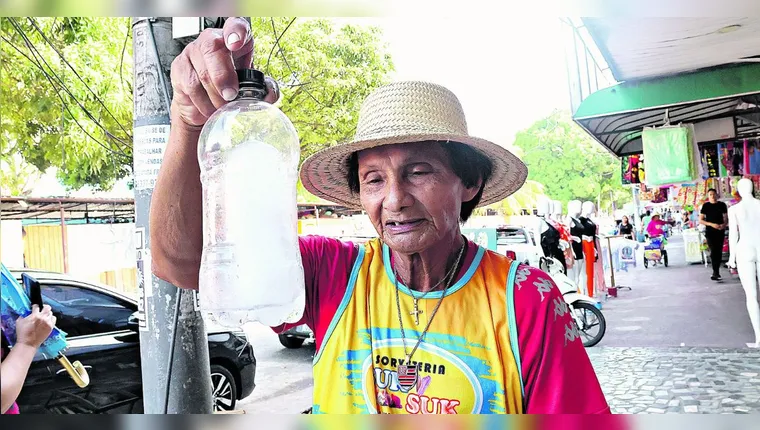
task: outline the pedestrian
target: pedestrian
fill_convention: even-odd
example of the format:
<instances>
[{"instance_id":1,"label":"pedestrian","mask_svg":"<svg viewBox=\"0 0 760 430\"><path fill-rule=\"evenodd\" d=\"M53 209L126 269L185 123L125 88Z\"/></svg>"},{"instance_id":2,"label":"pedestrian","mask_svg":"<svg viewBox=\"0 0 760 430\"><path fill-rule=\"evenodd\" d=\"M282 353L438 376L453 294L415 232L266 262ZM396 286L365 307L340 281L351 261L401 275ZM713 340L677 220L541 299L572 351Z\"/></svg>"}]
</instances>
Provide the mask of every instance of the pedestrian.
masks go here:
<instances>
[{"instance_id":1,"label":"pedestrian","mask_svg":"<svg viewBox=\"0 0 760 430\"><path fill-rule=\"evenodd\" d=\"M456 96L444 87L424 82L404 82L387 85L371 93L361 108L355 139L314 154L301 166L301 182L313 195L366 211L379 236L362 246L320 236L299 237L306 282L306 304L301 322L274 328L278 332L306 323L314 330L317 346L314 362L313 413L609 413L609 408L568 307L551 278L540 270L521 265L465 239L460 228L476 208L504 199L521 187L528 173L524 164L504 147L469 135L461 106ZM197 289L202 249L202 198L196 147L201 129L207 118L236 94L238 85L234 67L250 67L253 45L250 26L244 19L229 18L223 31L207 30L174 61L171 72L174 89L171 135L153 196L150 219L154 274L182 288ZM278 95L273 84L267 100L276 102ZM389 401L385 391L400 400Z\"/></svg>"},{"instance_id":2,"label":"pedestrian","mask_svg":"<svg viewBox=\"0 0 760 430\"><path fill-rule=\"evenodd\" d=\"M723 202L717 201L717 191L714 189L710 189L707 194L709 200L703 204L700 213L699 224L706 226L705 232L706 238L710 251L710 255L713 271L711 278L713 280L721 280L720 267L722 263L723 250L725 239L725 230L728 224L727 209L727 205Z\"/></svg>"},{"instance_id":3,"label":"pedestrian","mask_svg":"<svg viewBox=\"0 0 760 430\"><path fill-rule=\"evenodd\" d=\"M3 414L19 414L19 409L15 402L23 387L26 376L37 351L53 330L57 319L52 313L50 306L44 305L41 311L37 305L33 305L31 314L16 321L16 342L12 349L7 345L5 335L1 333L2 343L0 350L0 407Z\"/></svg>"},{"instance_id":4,"label":"pedestrian","mask_svg":"<svg viewBox=\"0 0 760 430\"><path fill-rule=\"evenodd\" d=\"M633 226L634 225L630 224L628 216L624 215L619 226L618 225L618 230L617 234L622 235L629 239L633 240Z\"/></svg>"},{"instance_id":5,"label":"pedestrian","mask_svg":"<svg viewBox=\"0 0 760 430\"><path fill-rule=\"evenodd\" d=\"M692 228L692 227L690 219L690 212L686 210L685 209L682 213L682 230L684 230Z\"/></svg>"}]
</instances>

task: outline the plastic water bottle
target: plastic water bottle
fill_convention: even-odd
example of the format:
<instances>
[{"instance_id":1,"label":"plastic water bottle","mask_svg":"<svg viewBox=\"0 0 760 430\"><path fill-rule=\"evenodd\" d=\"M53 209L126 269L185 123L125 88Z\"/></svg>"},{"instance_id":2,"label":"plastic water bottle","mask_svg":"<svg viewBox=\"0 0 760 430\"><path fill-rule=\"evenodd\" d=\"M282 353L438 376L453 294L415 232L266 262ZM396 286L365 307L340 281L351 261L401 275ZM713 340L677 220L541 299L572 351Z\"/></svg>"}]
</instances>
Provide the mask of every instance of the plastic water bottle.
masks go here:
<instances>
[{"instance_id":1,"label":"plastic water bottle","mask_svg":"<svg viewBox=\"0 0 760 430\"><path fill-rule=\"evenodd\" d=\"M290 120L276 107L264 101L266 90L264 75L256 69L237 70L240 87L238 97L211 116L203 128L198 145L198 151L203 197L203 249L199 282L200 310L213 321L223 326L237 328L256 322L271 326L296 322L302 317L305 300L304 277L298 242L296 188L300 150L299 138Z\"/></svg>"}]
</instances>

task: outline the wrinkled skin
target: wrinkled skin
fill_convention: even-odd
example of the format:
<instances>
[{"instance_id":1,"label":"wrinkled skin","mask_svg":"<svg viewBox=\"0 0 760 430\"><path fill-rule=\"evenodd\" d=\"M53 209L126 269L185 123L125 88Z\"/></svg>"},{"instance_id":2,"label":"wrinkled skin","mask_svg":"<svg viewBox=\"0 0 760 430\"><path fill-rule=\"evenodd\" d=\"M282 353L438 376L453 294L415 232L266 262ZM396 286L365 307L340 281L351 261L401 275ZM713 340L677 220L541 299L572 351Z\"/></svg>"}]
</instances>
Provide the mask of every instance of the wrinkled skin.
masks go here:
<instances>
[{"instance_id":1,"label":"wrinkled skin","mask_svg":"<svg viewBox=\"0 0 760 430\"><path fill-rule=\"evenodd\" d=\"M380 237L392 250L397 271L400 277L414 289L425 291L441 279L455 258L463 242L460 231L459 218L462 203L474 199L480 187L466 188L451 168L446 151L437 143L423 142L384 146L361 151L358 156L361 203Z\"/></svg>"}]
</instances>

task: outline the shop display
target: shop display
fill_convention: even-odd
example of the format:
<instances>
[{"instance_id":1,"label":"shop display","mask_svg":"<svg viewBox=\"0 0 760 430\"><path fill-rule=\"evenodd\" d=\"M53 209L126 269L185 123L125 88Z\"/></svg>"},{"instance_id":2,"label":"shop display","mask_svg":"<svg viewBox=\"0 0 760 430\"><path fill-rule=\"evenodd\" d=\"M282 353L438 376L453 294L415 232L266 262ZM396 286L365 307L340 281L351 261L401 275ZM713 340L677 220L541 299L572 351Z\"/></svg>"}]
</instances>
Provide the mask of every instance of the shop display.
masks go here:
<instances>
[{"instance_id":1,"label":"shop display","mask_svg":"<svg viewBox=\"0 0 760 430\"><path fill-rule=\"evenodd\" d=\"M656 186L690 182L696 179L698 169L695 164L698 157L694 152L694 140L693 127L683 126L669 126L661 128L645 128L642 134L643 152L647 162L648 170L646 180L648 186Z\"/></svg>"}]
</instances>

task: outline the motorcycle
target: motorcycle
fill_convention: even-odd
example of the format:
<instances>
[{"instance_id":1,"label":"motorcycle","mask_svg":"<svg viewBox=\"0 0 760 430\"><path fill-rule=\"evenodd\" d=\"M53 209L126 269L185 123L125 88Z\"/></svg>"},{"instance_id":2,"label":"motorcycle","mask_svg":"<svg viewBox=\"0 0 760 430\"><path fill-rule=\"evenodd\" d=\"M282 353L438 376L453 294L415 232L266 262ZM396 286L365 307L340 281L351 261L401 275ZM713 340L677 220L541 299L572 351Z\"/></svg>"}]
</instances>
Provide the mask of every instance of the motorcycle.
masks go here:
<instances>
[{"instance_id":1,"label":"motorcycle","mask_svg":"<svg viewBox=\"0 0 760 430\"><path fill-rule=\"evenodd\" d=\"M601 341L606 331L606 321L601 311L597 306L597 302L592 298L586 295L579 293L579 287L568 276L563 273L563 266L556 258L550 257L541 257L541 269L545 271L552 279L559 289L565 301L569 306L573 320L582 338L584 347L593 347Z\"/></svg>"}]
</instances>

